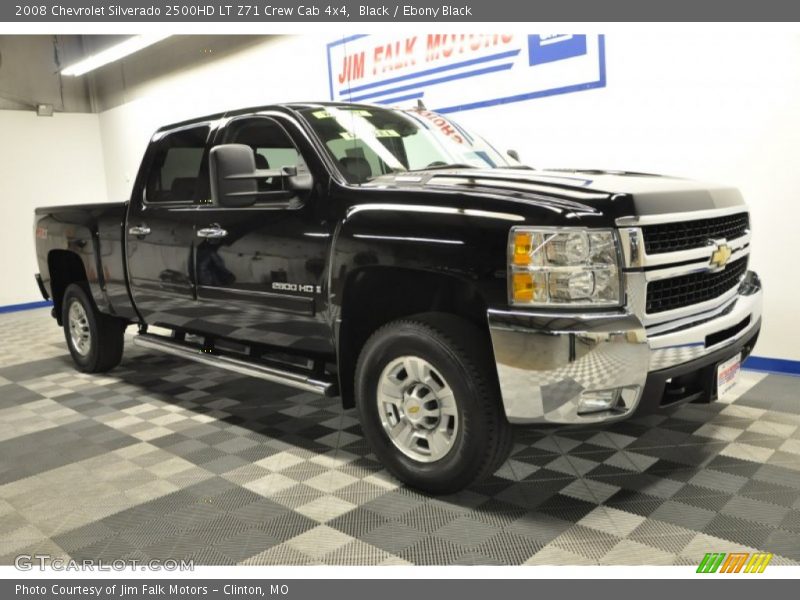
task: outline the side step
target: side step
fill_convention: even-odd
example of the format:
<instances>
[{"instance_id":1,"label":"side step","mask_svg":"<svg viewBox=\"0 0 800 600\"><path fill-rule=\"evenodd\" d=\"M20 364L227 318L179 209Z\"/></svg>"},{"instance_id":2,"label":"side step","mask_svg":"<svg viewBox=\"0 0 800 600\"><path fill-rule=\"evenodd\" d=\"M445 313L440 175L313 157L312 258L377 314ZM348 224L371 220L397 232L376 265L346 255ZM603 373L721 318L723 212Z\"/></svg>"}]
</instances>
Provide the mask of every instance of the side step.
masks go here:
<instances>
[{"instance_id":1,"label":"side step","mask_svg":"<svg viewBox=\"0 0 800 600\"><path fill-rule=\"evenodd\" d=\"M244 375L258 378L329 397L339 395L335 382L316 379L307 374L285 370L229 356L211 354L202 352L199 347L177 341L161 336L145 333L140 333L133 337L134 344L141 347L166 353L207 365L235 372Z\"/></svg>"}]
</instances>

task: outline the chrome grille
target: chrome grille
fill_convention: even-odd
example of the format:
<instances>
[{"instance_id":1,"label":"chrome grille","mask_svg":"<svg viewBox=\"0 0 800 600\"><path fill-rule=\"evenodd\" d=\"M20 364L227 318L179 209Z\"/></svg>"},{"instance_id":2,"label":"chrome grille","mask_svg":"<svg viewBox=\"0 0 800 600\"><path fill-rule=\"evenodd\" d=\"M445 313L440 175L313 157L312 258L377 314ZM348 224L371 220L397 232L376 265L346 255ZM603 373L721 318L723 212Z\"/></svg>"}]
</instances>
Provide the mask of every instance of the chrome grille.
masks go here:
<instances>
[{"instance_id":1,"label":"chrome grille","mask_svg":"<svg viewBox=\"0 0 800 600\"><path fill-rule=\"evenodd\" d=\"M746 212L726 216L668 223L650 225L642 227L642 234L644 242L644 247L647 254L658 254L698 248L708 245L709 240L723 239L731 240L744 236L749 229L749 216Z\"/></svg>"},{"instance_id":2,"label":"chrome grille","mask_svg":"<svg viewBox=\"0 0 800 600\"><path fill-rule=\"evenodd\" d=\"M646 309L647 314L654 314L695 305L719 297L737 286L747 271L748 255L729 263L722 271L710 271L688 274L649 282L647 286Z\"/></svg>"}]
</instances>

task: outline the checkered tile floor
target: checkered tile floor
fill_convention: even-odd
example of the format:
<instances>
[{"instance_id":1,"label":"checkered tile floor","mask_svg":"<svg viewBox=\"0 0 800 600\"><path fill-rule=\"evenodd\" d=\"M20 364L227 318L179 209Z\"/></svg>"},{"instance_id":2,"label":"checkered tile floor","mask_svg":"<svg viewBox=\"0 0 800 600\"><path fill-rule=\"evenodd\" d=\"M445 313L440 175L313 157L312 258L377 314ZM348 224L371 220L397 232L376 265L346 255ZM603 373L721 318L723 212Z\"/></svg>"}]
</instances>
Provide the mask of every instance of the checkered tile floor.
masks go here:
<instances>
[{"instance_id":1,"label":"checkered tile floor","mask_svg":"<svg viewBox=\"0 0 800 600\"><path fill-rule=\"evenodd\" d=\"M706 552L769 551L776 555L771 564L800 564L800 402L797 379L746 372L732 401L686 406L669 415L641 418L603 428L518 431L512 457L491 480L454 496L435 498L404 488L384 471L366 446L353 411L343 411L332 401L128 346L122 365L107 376L82 375L72 369L60 332L45 309L0 316L0 564L10 564L17 554L43 553L70 558L195 559L196 564L697 564Z\"/></svg>"}]
</instances>

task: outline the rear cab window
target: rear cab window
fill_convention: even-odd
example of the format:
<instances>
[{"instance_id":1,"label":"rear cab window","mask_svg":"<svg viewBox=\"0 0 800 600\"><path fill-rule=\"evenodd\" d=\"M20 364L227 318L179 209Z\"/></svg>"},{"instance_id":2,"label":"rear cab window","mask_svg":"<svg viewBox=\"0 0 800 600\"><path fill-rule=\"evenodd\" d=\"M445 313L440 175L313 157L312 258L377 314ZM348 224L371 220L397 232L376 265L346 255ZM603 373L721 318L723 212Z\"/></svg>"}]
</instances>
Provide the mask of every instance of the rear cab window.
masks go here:
<instances>
[{"instance_id":1,"label":"rear cab window","mask_svg":"<svg viewBox=\"0 0 800 600\"><path fill-rule=\"evenodd\" d=\"M145 188L145 202L150 203L179 202L191 202L208 194L209 185L207 170L202 168L206 145L210 129L207 123L166 133L154 142L154 152L149 167Z\"/></svg>"}]
</instances>

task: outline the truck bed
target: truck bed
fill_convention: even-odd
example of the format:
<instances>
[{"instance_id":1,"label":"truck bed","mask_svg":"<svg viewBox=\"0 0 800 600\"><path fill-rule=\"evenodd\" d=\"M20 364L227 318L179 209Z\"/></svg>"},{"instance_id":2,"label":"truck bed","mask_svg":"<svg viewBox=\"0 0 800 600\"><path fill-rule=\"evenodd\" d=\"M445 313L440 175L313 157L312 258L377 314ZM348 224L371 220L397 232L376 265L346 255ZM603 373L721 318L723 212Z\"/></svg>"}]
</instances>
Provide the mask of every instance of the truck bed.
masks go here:
<instances>
[{"instance_id":1,"label":"truck bed","mask_svg":"<svg viewBox=\"0 0 800 600\"><path fill-rule=\"evenodd\" d=\"M37 258L42 285L49 296L58 303L58 294L54 293L64 283L59 279L75 269L82 268L90 291L98 307L102 312L131 319L136 317L126 280L125 264L124 225L128 202L64 205L35 208L35 230ZM61 306L55 306L57 316Z\"/></svg>"}]
</instances>

